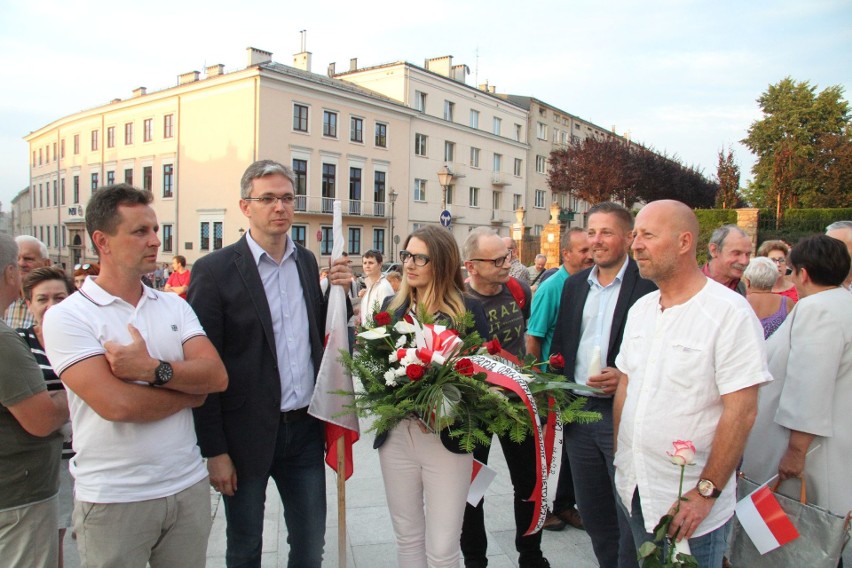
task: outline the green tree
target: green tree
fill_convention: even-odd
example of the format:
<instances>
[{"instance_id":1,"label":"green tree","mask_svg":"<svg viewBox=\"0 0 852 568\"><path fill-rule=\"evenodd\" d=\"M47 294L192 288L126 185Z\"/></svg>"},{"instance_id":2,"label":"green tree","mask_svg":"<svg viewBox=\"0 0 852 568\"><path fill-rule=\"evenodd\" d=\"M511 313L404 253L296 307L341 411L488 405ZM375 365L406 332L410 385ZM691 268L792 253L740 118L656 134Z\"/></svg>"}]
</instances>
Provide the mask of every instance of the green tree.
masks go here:
<instances>
[{"instance_id":1,"label":"green tree","mask_svg":"<svg viewBox=\"0 0 852 568\"><path fill-rule=\"evenodd\" d=\"M723 149L718 152L717 180L719 188L716 198L716 207L721 209L736 208L740 203L739 191L740 173L740 168L734 161L734 157L733 150L729 148L726 155Z\"/></svg>"},{"instance_id":2,"label":"green tree","mask_svg":"<svg viewBox=\"0 0 852 568\"><path fill-rule=\"evenodd\" d=\"M839 85L827 87L820 92L808 82L798 82L789 77L770 87L757 99L764 116L750 125L747 137L741 141L758 157L752 171L755 177L745 193L752 205L775 208L779 220L786 208L823 206L827 204L837 207L849 206L852 201L847 183L850 176L850 114L848 102L843 99L843 88Z\"/></svg>"}]
</instances>

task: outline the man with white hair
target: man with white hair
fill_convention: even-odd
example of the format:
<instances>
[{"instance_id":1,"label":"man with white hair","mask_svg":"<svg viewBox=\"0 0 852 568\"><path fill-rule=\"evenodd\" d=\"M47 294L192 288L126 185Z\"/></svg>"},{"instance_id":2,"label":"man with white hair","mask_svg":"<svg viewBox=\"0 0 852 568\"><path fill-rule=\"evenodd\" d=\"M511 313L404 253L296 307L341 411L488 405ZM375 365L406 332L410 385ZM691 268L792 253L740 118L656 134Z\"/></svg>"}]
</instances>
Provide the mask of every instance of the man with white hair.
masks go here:
<instances>
[{"instance_id":1,"label":"man with white hair","mask_svg":"<svg viewBox=\"0 0 852 568\"><path fill-rule=\"evenodd\" d=\"M852 255L852 221L846 220L841 220L830 224L826 229L826 235L832 238L839 240L844 243L851 257ZM846 289L852 291L852 268L848 276L844 281L843 285Z\"/></svg>"},{"instance_id":2,"label":"man with white hair","mask_svg":"<svg viewBox=\"0 0 852 568\"><path fill-rule=\"evenodd\" d=\"M743 272L748 264L753 250L753 245L749 236L736 225L726 225L716 229L712 234L708 244L710 259L706 265L702 268L702 272L708 277L744 296L746 295L745 286L741 281Z\"/></svg>"},{"instance_id":3,"label":"man with white hair","mask_svg":"<svg viewBox=\"0 0 852 568\"><path fill-rule=\"evenodd\" d=\"M15 242L18 246L17 263L22 280L33 269L50 265L47 248L39 239L28 235L21 235L15 238ZM4 321L13 329L30 327L36 322L28 309L21 291L18 296L5 310Z\"/></svg>"}]
</instances>

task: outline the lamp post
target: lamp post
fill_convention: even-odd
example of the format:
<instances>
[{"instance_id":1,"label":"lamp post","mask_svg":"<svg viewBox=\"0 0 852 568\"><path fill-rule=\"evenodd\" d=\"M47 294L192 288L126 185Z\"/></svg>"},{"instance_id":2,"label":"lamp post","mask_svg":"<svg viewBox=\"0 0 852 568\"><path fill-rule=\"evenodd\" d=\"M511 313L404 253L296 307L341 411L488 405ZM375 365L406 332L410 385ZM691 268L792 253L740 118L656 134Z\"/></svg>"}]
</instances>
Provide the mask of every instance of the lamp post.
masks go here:
<instances>
[{"instance_id":1,"label":"lamp post","mask_svg":"<svg viewBox=\"0 0 852 568\"><path fill-rule=\"evenodd\" d=\"M445 164L442 169L437 172L439 183L442 187L442 202L441 211L446 210L447 202L447 195L448 187L451 185L455 175L450 170L446 164Z\"/></svg>"},{"instance_id":2,"label":"lamp post","mask_svg":"<svg viewBox=\"0 0 852 568\"><path fill-rule=\"evenodd\" d=\"M394 254L394 243L393 239L394 235L395 213L395 202L398 196L398 194L392 187L389 196L391 205L390 228L390 234L389 238L390 250L390 262L394 262L395 259Z\"/></svg>"}]
</instances>

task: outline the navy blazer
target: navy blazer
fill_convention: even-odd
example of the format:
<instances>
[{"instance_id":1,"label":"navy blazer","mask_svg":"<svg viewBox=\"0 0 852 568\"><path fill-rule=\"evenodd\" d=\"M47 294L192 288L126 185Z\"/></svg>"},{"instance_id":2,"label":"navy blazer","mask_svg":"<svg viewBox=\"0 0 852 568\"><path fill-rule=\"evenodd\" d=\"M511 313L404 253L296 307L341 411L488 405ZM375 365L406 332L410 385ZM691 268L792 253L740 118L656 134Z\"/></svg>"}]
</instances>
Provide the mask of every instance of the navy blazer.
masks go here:
<instances>
[{"instance_id":1,"label":"navy blazer","mask_svg":"<svg viewBox=\"0 0 852 568\"><path fill-rule=\"evenodd\" d=\"M194 264L187 298L209 338L221 357L228 372L229 384L225 392L209 394L204 404L194 410L195 426L199 445L204 458L227 453L234 462L238 476L266 475L271 465L280 421L281 387L278 365L287 365L288 361L278 361L270 311L264 288L253 256L244 236L234 244L204 256ZM308 337L315 374L319 369L322 358L325 317L325 304L319 281L317 261L310 251L297 244L295 258L307 308L309 325Z\"/></svg>"},{"instance_id":2,"label":"navy blazer","mask_svg":"<svg viewBox=\"0 0 852 568\"><path fill-rule=\"evenodd\" d=\"M568 380L574 381L576 358L581 335L582 317L589 291L588 277L593 268L589 268L569 277L564 285L560 303L560 307L550 353L561 353L565 361L564 373ZM615 359L619 352L623 337L627 314L630 308L638 299L657 288L654 283L641 277L636 262L630 257L620 289L610 330L610 337L607 354L607 360L603 366L615 367Z\"/></svg>"}]
</instances>

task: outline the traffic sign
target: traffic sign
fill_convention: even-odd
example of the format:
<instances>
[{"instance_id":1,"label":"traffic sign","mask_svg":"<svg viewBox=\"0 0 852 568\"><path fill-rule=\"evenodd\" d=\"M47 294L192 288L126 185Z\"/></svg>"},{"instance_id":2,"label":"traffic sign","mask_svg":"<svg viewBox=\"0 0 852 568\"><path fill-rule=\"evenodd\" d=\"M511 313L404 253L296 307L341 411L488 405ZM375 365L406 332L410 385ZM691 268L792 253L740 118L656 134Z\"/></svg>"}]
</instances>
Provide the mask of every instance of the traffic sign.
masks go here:
<instances>
[{"instance_id":1,"label":"traffic sign","mask_svg":"<svg viewBox=\"0 0 852 568\"><path fill-rule=\"evenodd\" d=\"M440 215L440 222L442 226L449 228L451 224L452 220L451 214L448 210L444 210Z\"/></svg>"}]
</instances>

